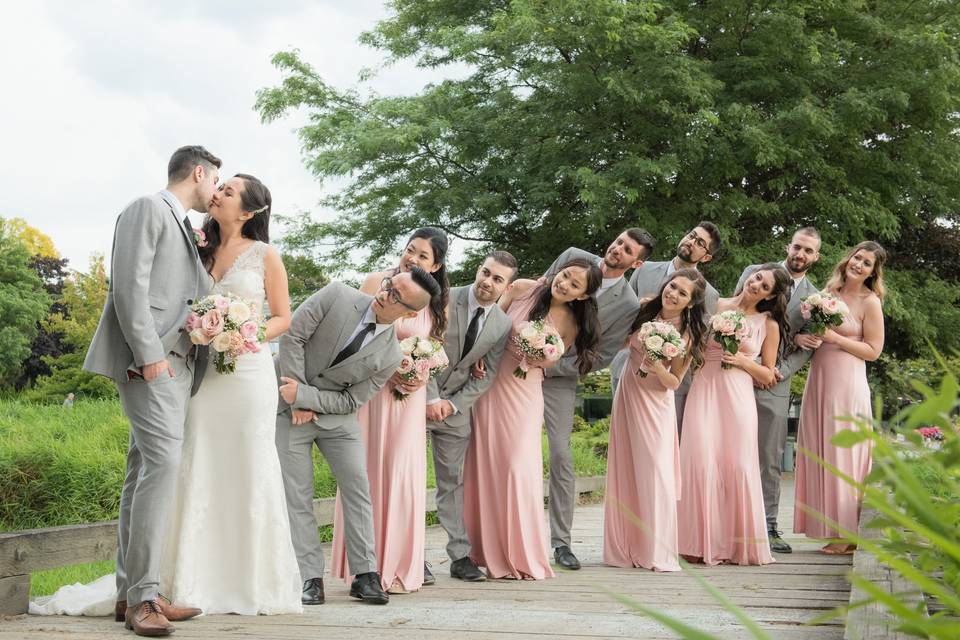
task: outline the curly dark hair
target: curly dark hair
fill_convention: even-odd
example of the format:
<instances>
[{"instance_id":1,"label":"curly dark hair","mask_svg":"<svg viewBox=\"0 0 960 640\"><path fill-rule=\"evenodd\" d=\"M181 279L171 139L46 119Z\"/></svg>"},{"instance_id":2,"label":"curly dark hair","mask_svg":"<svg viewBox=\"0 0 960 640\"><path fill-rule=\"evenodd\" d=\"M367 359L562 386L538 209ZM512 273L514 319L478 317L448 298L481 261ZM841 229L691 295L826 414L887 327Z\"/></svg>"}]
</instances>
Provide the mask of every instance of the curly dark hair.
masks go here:
<instances>
[{"instance_id":1,"label":"curly dark hair","mask_svg":"<svg viewBox=\"0 0 960 640\"><path fill-rule=\"evenodd\" d=\"M573 300L566 303L573 313L577 327L577 334L575 340L575 347L577 351L577 364L580 375L585 375L590 372L598 355L597 348L601 332L595 295L602 282L602 272L596 264L584 259L573 259L562 265L557 273L571 267L585 268L587 275L586 300ZM540 320L546 317L549 312L552 301L552 285L555 275L536 288L532 294L536 300L528 315L528 320Z\"/></svg>"},{"instance_id":2,"label":"curly dark hair","mask_svg":"<svg viewBox=\"0 0 960 640\"><path fill-rule=\"evenodd\" d=\"M688 351L692 358L691 367L695 370L701 366L704 360L704 353L707 334L705 299L706 281L701 273L697 269L688 268L675 271L663 282L656 296L643 303L638 311L629 331L628 338L641 328L644 323L655 320L662 310L662 295L668 284L676 278L683 277L691 281L694 285L690 303L681 313L680 335L688 334L689 338Z\"/></svg>"}]
</instances>

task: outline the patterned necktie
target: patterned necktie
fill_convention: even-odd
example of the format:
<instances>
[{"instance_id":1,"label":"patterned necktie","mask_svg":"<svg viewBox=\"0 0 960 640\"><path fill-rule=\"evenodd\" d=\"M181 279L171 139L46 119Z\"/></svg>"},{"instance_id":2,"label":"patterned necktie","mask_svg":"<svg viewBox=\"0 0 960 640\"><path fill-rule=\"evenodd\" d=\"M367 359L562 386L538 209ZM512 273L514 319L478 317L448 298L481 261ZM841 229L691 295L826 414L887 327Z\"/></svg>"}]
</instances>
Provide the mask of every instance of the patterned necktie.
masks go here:
<instances>
[{"instance_id":1,"label":"patterned necktie","mask_svg":"<svg viewBox=\"0 0 960 640\"><path fill-rule=\"evenodd\" d=\"M469 353L475 342L479 331L480 318L483 316L484 310L482 307L478 307L469 325L465 335L464 344L461 357Z\"/></svg>"},{"instance_id":2,"label":"patterned necktie","mask_svg":"<svg viewBox=\"0 0 960 640\"><path fill-rule=\"evenodd\" d=\"M363 344L364 339L370 334L374 332L376 325L373 321L365 324L360 331L338 354L330 366L333 366L358 352Z\"/></svg>"}]
</instances>

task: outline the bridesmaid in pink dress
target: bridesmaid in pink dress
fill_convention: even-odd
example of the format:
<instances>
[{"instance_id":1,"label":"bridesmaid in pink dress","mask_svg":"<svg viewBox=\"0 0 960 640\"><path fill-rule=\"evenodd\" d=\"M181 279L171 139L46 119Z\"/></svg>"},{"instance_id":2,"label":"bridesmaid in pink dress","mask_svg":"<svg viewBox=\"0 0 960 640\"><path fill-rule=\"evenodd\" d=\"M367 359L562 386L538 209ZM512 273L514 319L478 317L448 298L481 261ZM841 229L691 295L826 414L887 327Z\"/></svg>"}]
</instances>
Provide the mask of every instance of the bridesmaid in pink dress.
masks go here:
<instances>
[{"instance_id":1,"label":"bridesmaid in pink dress","mask_svg":"<svg viewBox=\"0 0 960 640\"><path fill-rule=\"evenodd\" d=\"M382 588L392 594L418 591L424 583L425 570L424 555L426 475L426 382L405 385L396 377L358 411L358 419L367 454L367 471L373 508L376 553ZM417 266L432 274L440 286L442 294L433 297L429 306L395 322L398 341L411 336L430 337L442 341L446 326L446 307L449 285L445 270L448 241L444 231L430 227L424 227L413 232L401 257L398 269L370 274L360 289L372 295L379 291L383 279L401 271L408 271ZM349 573L342 527L341 505L338 497L335 508L332 574L349 582L352 578ZM401 387L410 394L402 401L394 399L394 387Z\"/></svg>"},{"instance_id":2,"label":"bridesmaid in pink dress","mask_svg":"<svg viewBox=\"0 0 960 640\"><path fill-rule=\"evenodd\" d=\"M871 453L868 443L861 443L850 448L840 448L832 444L831 439L837 432L853 428L851 424L835 419L839 416L861 416L868 420L872 419L871 397L866 375L866 361L875 361L883 350L884 328L881 305L884 294L882 267L886 259L886 251L878 244L867 240L854 247L835 268L824 290L840 297L851 311L838 328L827 330L821 338L805 336L807 348L816 348L804 392L799 429L794 530L810 537L833 540L821 550L828 554L850 554L856 546L839 540L841 533L808 511L819 513L849 531L858 531L861 497L855 489L802 452L808 450L859 482L863 482L871 468Z\"/></svg>"},{"instance_id":3,"label":"bridesmaid in pink dress","mask_svg":"<svg viewBox=\"0 0 960 640\"><path fill-rule=\"evenodd\" d=\"M780 335L787 335L786 296L792 280L779 263L769 263L760 267L745 283L735 297L718 300L717 313L739 309L744 315L751 334L740 343L737 354L726 353L711 336L706 350L705 363L693 379L685 408L680 451L682 495L678 505L679 552L689 561L713 565L724 563L759 565L774 562L769 547L758 456L758 422L752 384L769 385L775 382L775 367L780 349Z\"/></svg>"},{"instance_id":4,"label":"bridesmaid in pink dress","mask_svg":"<svg viewBox=\"0 0 960 640\"><path fill-rule=\"evenodd\" d=\"M472 549L470 558L479 566L486 567L489 578L540 579L555 577L549 560L543 498L542 428L543 422L542 367L551 366L549 362L527 360L531 367L524 380L512 374L521 362L512 342L523 322L543 318L559 332L567 348L576 345L580 372L589 371L599 335L595 294L603 279L598 266L584 260L573 260L562 267L553 279L547 281L517 280L498 302L512 319L511 341L503 356L495 382L473 407L471 438L464 465L464 519Z\"/></svg>"},{"instance_id":5,"label":"bridesmaid in pink dress","mask_svg":"<svg viewBox=\"0 0 960 640\"><path fill-rule=\"evenodd\" d=\"M659 294L643 303L632 325L628 342L631 356L616 393L610 427L605 505L603 558L606 564L625 568L640 567L657 571L678 571L677 501L680 495L679 449L674 394L690 365L698 366L703 360L705 279L696 269L683 269L674 272L661 287ZM637 337L643 324L650 321L672 324L681 333L684 352L666 362L646 359L644 347Z\"/></svg>"}]
</instances>

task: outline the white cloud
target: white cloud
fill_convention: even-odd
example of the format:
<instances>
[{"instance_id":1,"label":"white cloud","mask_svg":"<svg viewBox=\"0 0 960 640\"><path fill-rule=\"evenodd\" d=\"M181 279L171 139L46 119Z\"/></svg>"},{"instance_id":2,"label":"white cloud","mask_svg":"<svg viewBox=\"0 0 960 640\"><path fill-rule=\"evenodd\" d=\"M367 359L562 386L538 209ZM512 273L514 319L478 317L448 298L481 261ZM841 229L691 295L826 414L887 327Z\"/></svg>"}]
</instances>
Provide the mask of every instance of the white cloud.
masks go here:
<instances>
[{"instance_id":1,"label":"white cloud","mask_svg":"<svg viewBox=\"0 0 960 640\"><path fill-rule=\"evenodd\" d=\"M0 75L4 88L0 109L0 216L19 216L50 235L74 268L84 268L91 252L109 253L115 217L129 200L164 186L166 162L174 148L184 144L203 144L226 161L222 173L251 172L271 187L277 212L311 211L315 217L333 215L317 208L323 191L301 162L300 144L293 130L303 120L301 115L263 126L253 108L256 91L282 79L269 62L275 52L296 47L327 81L342 88L354 84L360 69L379 67L383 53L359 46L357 36L387 14L380 1L363 0L318 3L301 1L268 3L219 0L203 2L47 2L4 2L4 19L0 27ZM386 94L413 93L439 76L403 62L370 83L376 91Z\"/></svg>"}]
</instances>

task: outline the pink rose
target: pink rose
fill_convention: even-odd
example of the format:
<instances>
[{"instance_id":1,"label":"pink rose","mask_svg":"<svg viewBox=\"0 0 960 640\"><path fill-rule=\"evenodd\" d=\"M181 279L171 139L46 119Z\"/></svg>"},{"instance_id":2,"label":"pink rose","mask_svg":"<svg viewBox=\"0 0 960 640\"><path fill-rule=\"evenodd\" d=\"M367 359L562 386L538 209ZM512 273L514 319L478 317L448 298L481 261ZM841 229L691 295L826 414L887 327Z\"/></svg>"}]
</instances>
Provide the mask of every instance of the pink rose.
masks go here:
<instances>
[{"instance_id":1,"label":"pink rose","mask_svg":"<svg viewBox=\"0 0 960 640\"><path fill-rule=\"evenodd\" d=\"M824 311L828 314L835 314L838 309L838 300L834 298L828 298L824 300L822 307Z\"/></svg>"},{"instance_id":2,"label":"pink rose","mask_svg":"<svg viewBox=\"0 0 960 640\"><path fill-rule=\"evenodd\" d=\"M200 326L200 316L196 313L191 311L188 315L186 321L186 328L187 332L192 331Z\"/></svg>"},{"instance_id":3,"label":"pink rose","mask_svg":"<svg viewBox=\"0 0 960 640\"><path fill-rule=\"evenodd\" d=\"M258 331L259 327L257 323L253 321L247 321L241 325L240 330L242 336L249 341L251 341L256 338Z\"/></svg>"},{"instance_id":4,"label":"pink rose","mask_svg":"<svg viewBox=\"0 0 960 640\"><path fill-rule=\"evenodd\" d=\"M746 339L750 334L750 330L748 326L744 325L735 331L735 337L737 341L742 341Z\"/></svg>"},{"instance_id":5,"label":"pink rose","mask_svg":"<svg viewBox=\"0 0 960 640\"><path fill-rule=\"evenodd\" d=\"M679 353L679 348L672 343L666 342L662 348L662 352L665 357L669 359L676 357Z\"/></svg>"},{"instance_id":6,"label":"pink rose","mask_svg":"<svg viewBox=\"0 0 960 640\"><path fill-rule=\"evenodd\" d=\"M230 299L226 297L222 296L216 296L214 300L214 305L217 310L225 314L229 308L231 303Z\"/></svg>"},{"instance_id":7,"label":"pink rose","mask_svg":"<svg viewBox=\"0 0 960 640\"><path fill-rule=\"evenodd\" d=\"M204 333L208 338L212 338L221 333L224 327L224 316L216 309L212 309L202 316L201 320L201 327Z\"/></svg>"},{"instance_id":8,"label":"pink rose","mask_svg":"<svg viewBox=\"0 0 960 640\"><path fill-rule=\"evenodd\" d=\"M416 362L415 365L415 369L418 379L423 380L428 378L430 373L431 367L430 362L424 359Z\"/></svg>"},{"instance_id":9,"label":"pink rose","mask_svg":"<svg viewBox=\"0 0 960 640\"><path fill-rule=\"evenodd\" d=\"M810 304L806 302L801 302L800 308L802 317L807 320L810 320L812 308Z\"/></svg>"},{"instance_id":10,"label":"pink rose","mask_svg":"<svg viewBox=\"0 0 960 640\"><path fill-rule=\"evenodd\" d=\"M549 361L554 361L559 359L559 351L555 345L551 344L545 344L543 348L544 359L545 358Z\"/></svg>"},{"instance_id":11,"label":"pink rose","mask_svg":"<svg viewBox=\"0 0 960 640\"><path fill-rule=\"evenodd\" d=\"M735 332L737 325L735 320L731 318L724 318L722 322L719 330L722 334L727 335L731 335Z\"/></svg>"},{"instance_id":12,"label":"pink rose","mask_svg":"<svg viewBox=\"0 0 960 640\"><path fill-rule=\"evenodd\" d=\"M546 335L541 333L536 335L528 341L529 346L535 349L543 349L546 344Z\"/></svg>"},{"instance_id":13,"label":"pink rose","mask_svg":"<svg viewBox=\"0 0 960 640\"><path fill-rule=\"evenodd\" d=\"M413 371L413 361L410 357L406 356L402 359L397 371L398 373L402 374L406 374Z\"/></svg>"}]
</instances>

